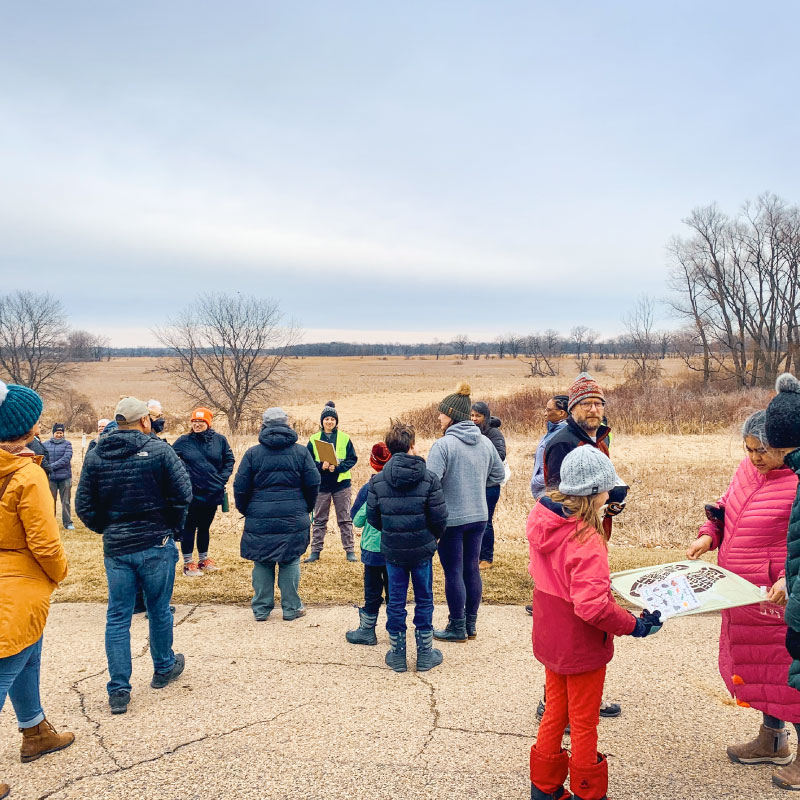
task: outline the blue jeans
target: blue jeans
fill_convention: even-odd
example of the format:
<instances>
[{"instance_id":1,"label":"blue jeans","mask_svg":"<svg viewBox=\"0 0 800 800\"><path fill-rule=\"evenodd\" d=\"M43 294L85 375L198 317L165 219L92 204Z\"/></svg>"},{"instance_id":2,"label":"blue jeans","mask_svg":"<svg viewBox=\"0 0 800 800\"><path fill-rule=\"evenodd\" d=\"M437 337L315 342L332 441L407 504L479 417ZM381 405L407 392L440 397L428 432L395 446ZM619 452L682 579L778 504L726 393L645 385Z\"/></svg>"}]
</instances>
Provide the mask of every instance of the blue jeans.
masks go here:
<instances>
[{"instance_id":1,"label":"blue jeans","mask_svg":"<svg viewBox=\"0 0 800 800\"><path fill-rule=\"evenodd\" d=\"M164 673L171 671L175 661L173 649L173 618L169 608L174 582L178 551L173 539L168 538L166 542L134 553L104 558L108 587L108 604L105 637L105 645L110 677L107 687L109 694L121 690L130 691L131 662L130 627L137 585L142 586L149 617L150 650L155 672Z\"/></svg>"},{"instance_id":2,"label":"blue jeans","mask_svg":"<svg viewBox=\"0 0 800 800\"><path fill-rule=\"evenodd\" d=\"M494 538L493 515L500 496L501 487L498 485L486 487L486 496L488 512L488 518L482 539L480 551L480 561L493 562L494 546Z\"/></svg>"},{"instance_id":3,"label":"blue jeans","mask_svg":"<svg viewBox=\"0 0 800 800\"><path fill-rule=\"evenodd\" d=\"M389 595L386 608L387 614L386 629L391 635L406 631L406 599L410 577L413 588L415 604L414 623L416 629L420 631L433 630L433 612L434 608L432 586L432 559L428 559L411 567L407 567L386 563L389 582Z\"/></svg>"},{"instance_id":4,"label":"blue jeans","mask_svg":"<svg viewBox=\"0 0 800 800\"><path fill-rule=\"evenodd\" d=\"M445 593L449 609L449 614L452 619L463 619L466 614L474 615L478 613L482 594L482 582L479 566L479 553L486 523L478 522L457 526L447 527L444 535L440 538L438 549L440 559L445 575Z\"/></svg>"},{"instance_id":5,"label":"blue jeans","mask_svg":"<svg viewBox=\"0 0 800 800\"><path fill-rule=\"evenodd\" d=\"M293 619L303 606L298 593L300 575L299 556L290 562L278 563L271 561L253 563L252 582L254 593L251 605L255 618L264 619L269 616L274 607L274 590L276 565L278 569L278 586L280 590L282 611L284 619Z\"/></svg>"},{"instance_id":6,"label":"blue jeans","mask_svg":"<svg viewBox=\"0 0 800 800\"><path fill-rule=\"evenodd\" d=\"M2 710L7 694L11 699L19 728L29 728L37 725L45 719L41 704L39 691L42 637L38 641L12 656L0 658L0 710Z\"/></svg>"}]
</instances>

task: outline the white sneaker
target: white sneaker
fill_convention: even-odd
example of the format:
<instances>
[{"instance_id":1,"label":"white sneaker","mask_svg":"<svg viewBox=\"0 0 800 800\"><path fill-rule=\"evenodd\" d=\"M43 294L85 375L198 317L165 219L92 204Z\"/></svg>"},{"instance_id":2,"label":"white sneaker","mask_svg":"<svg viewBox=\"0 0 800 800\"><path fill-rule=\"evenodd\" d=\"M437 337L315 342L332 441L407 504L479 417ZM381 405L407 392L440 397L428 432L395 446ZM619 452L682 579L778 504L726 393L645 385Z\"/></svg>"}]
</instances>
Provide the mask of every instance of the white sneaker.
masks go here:
<instances>
[{"instance_id":1,"label":"white sneaker","mask_svg":"<svg viewBox=\"0 0 800 800\"><path fill-rule=\"evenodd\" d=\"M184 576L189 577L203 577L203 572L199 568L197 563L191 562L184 564L183 571Z\"/></svg>"}]
</instances>

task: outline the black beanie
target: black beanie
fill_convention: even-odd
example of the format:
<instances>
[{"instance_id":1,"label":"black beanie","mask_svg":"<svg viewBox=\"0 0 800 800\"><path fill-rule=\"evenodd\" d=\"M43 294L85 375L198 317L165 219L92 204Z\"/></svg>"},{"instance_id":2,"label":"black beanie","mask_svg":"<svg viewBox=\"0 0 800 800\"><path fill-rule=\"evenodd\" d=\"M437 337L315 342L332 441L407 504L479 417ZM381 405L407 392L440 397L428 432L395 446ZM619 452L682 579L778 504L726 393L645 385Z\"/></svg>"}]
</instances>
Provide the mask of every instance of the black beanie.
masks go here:
<instances>
[{"instance_id":1,"label":"black beanie","mask_svg":"<svg viewBox=\"0 0 800 800\"><path fill-rule=\"evenodd\" d=\"M333 401L328 401L322 411L320 417L320 423L322 423L322 420L327 417L333 417L336 421L338 426L338 414L335 409L335 405Z\"/></svg>"},{"instance_id":2,"label":"black beanie","mask_svg":"<svg viewBox=\"0 0 800 800\"><path fill-rule=\"evenodd\" d=\"M52 427L52 433L54 433L57 431L65 431L65 427L63 423L58 423L57 421Z\"/></svg>"},{"instance_id":3,"label":"black beanie","mask_svg":"<svg viewBox=\"0 0 800 800\"><path fill-rule=\"evenodd\" d=\"M770 402L766 411L766 432L769 445L775 448L800 447L800 381L790 373L785 373L776 380L776 389L778 393Z\"/></svg>"}]
</instances>

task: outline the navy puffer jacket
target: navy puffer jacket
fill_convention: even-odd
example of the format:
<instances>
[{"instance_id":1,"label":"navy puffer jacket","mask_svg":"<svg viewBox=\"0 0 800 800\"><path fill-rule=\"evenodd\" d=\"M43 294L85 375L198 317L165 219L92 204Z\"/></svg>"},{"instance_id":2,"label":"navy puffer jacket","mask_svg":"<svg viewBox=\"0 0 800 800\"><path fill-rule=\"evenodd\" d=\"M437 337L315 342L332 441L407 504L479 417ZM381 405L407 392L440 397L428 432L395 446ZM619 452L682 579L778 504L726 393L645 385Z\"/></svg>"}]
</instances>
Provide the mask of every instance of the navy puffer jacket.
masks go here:
<instances>
[{"instance_id":1,"label":"navy puffer jacket","mask_svg":"<svg viewBox=\"0 0 800 800\"><path fill-rule=\"evenodd\" d=\"M297 558L308 548L310 524L309 514L313 511L320 485L320 475L313 458L305 446L296 444L298 437L295 431L283 422L264 426L259 435L259 444L249 449L242 459L234 481L234 496L236 508L246 518L240 549L241 556L247 560L285 563Z\"/></svg>"},{"instance_id":2,"label":"navy puffer jacket","mask_svg":"<svg viewBox=\"0 0 800 800\"><path fill-rule=\"evenodd\" d=\"M71 463L73 452L72 444L66 438L58 439L54 437L42 443L42 447L47 451L50 469L49 478L53 481L58 481L71 479L72 475Z\"/></svg>"},{"instance_id":3,"label":"navy puffer jacket","mask_svg":"<svg viewBox=\"0 0 800 800\"><path fill-rule=\"evenodd\" d=\"M388 563L409 567L431 558L437 549L437 542L446 529L447 521L447 507L439 478L426 468L424 458L403 453L393 455L381 472L370 479L367 500L367 520L372 526L381 531L381 552Z\"/></svg>"},{"instance_id":4,"label":"navy puffer jacket","mask_svg":"<svg viewBox=\"0 0 800 800\"><path fill-rule=\"evenodd\" d=\"M235 461L234 455L226 437L210 428L200 433L193 432L180 436L172 447L184 463L191 479L194 500L205 505L216 506L222 503L225 486L232 473Z\"/></svg>"},{"instance_id":5,"label":"navy puffer jacket","mask_svg":"<svg viewBox=\"0 0 800 800\"><path fill-rule=\"evenodd\" d=\"M191 484L184 466L168 444L137 430L119 430L99 438L97 446L86 455L75 499L76 513L88 528L103 535L104 555L117 556L140 551L160 543L164 536L181 530L187 508L192 498Z\"/></svg>"}]
</instances>

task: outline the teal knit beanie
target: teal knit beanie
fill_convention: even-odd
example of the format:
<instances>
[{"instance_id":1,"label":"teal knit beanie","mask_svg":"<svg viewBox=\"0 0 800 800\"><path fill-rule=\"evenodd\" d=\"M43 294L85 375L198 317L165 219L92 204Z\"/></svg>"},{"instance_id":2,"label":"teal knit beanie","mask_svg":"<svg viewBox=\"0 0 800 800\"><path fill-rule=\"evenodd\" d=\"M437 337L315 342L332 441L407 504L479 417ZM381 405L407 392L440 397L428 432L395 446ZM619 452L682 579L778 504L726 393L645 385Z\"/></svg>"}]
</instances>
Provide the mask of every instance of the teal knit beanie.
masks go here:
<instances>
[{"instance_id":1,"label":"teal knit beanie","mask_svg":"<svg viewBox=\"0 0 800 800\"><path fill-rule=\"evenodd\" d=\"M41 416L43 405L42 399L36 392L29 388L13 384L6 384L0 381L0 442L15 441L30 431Z\"/></svg>"}]
</instances>

